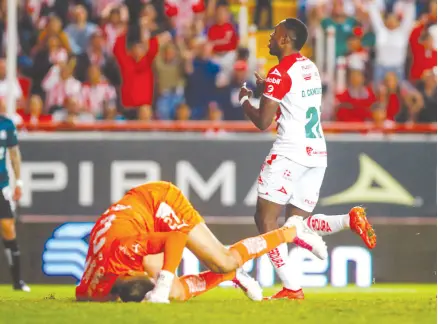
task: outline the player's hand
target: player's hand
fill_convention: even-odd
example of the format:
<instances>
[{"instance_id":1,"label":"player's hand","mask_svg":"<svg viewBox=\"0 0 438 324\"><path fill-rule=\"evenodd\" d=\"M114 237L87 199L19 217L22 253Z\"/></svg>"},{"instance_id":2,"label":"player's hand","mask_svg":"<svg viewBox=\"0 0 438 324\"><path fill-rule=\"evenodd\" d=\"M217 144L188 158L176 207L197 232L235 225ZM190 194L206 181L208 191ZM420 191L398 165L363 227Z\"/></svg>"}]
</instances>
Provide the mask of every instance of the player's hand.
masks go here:
<instances>
[{"instance_id":1,"label":"player's hand","mask_svg":"<svg viewBox=\"0 0 438 324\"><path fill-rule=\"evenodd\" d=\"M14 191L13 198L14 201L19 201L21 199L22 195L22 188L20 186L16 186Z\"/></svg>"},{"instance_id":2,"label":"player's hand","mask_svg":"<svg viewBox=\"0 0 438 324\"><path fill-rule=\"evenodd\" d=\"M256 77L256 84L257 86L262 85L264 86L265 82L265 78L264 80L257 72L254 72L254 76Z\"/></svg>"},{"instance_id":3,"label":"player's hand","mask_svg":"<svg viewBox=\"0 0 438 324\"><path fill-rule=\"evenodd\" d=\"M146 295L145 300L146 302L155 303L169 304L170 302L168 298L160 295L161 294L157 293L155 289L151 291L149 291Z\"/></svg>"},{"instance_id":4,"label":"player's hand","mask_svg":"<svg viewBox=\"0 0 438 324\"><path fill-rule=\"evenodd\" d=\"M246 81L241 88L239 94L239 102L243 97L248 96L248 98L251 98L253 94L253 92L246 87Z\"/></svg>"},{"instance_id":5,"label":"player's hand","mask_svg":"<svg viewBox=\"0 0 438 324\"><path fill-rule=\"evenodd\" d=\"M254 72L254 75L256 79L257 92L259 93L263 92L265 85L265 79L264 79L256 72Z\"/></svg>"}]
</instances>

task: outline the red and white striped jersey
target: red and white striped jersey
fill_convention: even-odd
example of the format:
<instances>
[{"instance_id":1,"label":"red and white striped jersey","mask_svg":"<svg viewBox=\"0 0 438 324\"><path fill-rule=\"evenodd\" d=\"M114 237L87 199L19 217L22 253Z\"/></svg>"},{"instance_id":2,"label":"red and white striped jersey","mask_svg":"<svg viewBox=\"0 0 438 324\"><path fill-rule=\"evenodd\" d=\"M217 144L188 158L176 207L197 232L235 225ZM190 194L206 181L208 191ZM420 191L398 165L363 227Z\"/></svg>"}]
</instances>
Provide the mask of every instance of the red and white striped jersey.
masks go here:
<instances>
[{"instance_id":1,"label":"red and white striped jersey","mask_svg":"<svg viewBox=\"0 0 438 324\"><path fill-rule=\"evenodd\" d=\"M283 58L280 63L270 70L265 81L264 96L279 103L279 107L276 120L278 124L277 133L277 138L270 153L284 156L298 163L308 167L327 166L327 157L326 144L320 121L321 111L322 89L321 79L316 65L309 59L298 53Z\"/></svg>"},{"instance_id":2,"label":"red and white striped jersey","mask_svg":"<svg viewBox=\"0 0 438 324\"><path fill-rule=\"evenodd\" d=\"M106 49L108 53L112 53L113 51L114 45L117 38L119 36L123 33L124 29L124 28L119 26L115 26L109 23L104 25L103 29L106 39Z\"/></svg>"},{"instance_id":3,"label":"red and white striped jersey","mask_svg":"<svg viewBox=\"0 0 438 324\"><path fill-rule=\"evenodd\" d=\"M96 85L92 85L88 83L84 83L82 89L82 103L84 108L96 116L101 116L104 114L105 106L109 109L116 109L116 92L114 87L106 82L102 82Z\"/></svg>"},{"instance_id":4,"label":"red and white striped jersey","mask_svg":"<svg viewBox=\"0 0 438 324\"><path fill-rule=\"evenodd\" d=\"M168 17L174 18L175 22L175 26L178 32L180 32L186 27L191 25L194 15L194 14L202 12L205 10L204 0L165 0L165 12Z\"/></svg>"},{"instance_id":5,"label":"red and white striped jersey","mask_svg":"<svg viewBox=\"0 0 438 324\"><path fill-rule=\"evenodd\" d=\"M73 77L72 76L65 80L62 80L60 76L60 67L54 64L45 77L41 84L43 89L46 93L46 108L48 109L54 105L63 106L65 100L69 97L80 98L82 86L80 82Z\"/></svg>"}]
</instances>

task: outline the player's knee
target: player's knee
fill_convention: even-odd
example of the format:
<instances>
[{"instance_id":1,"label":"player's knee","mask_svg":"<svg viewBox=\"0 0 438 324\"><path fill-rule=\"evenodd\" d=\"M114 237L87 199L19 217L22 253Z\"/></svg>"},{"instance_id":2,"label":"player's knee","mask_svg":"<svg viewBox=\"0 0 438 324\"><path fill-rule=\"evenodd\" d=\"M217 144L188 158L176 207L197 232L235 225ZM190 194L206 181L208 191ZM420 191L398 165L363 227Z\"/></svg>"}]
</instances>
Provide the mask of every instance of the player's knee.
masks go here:
<instances>
[{"instance_id":1,"label":"player's knee","mask_svg":"<svg viewBox=\"0 0 438 324\"><path fill-rule=\"evenodd\" d=\"M235 258L229 253L227 253L224 257L215 261L210 270L217 273L228 273L235 270L240 267L238 260Z\"/></svg>"},{"instance_id":2,"label":"player's knee","mask_svg":"<svg viewBox=\"0 0 438 324\"><path fill-rule=\"evenodd\" d=\"M16 233L14 220L12 219L3 219L1 220L0 221L0 229L1 237L4 239L8 240L12 240L16 238Z\"/></svg>"}]
</instances>

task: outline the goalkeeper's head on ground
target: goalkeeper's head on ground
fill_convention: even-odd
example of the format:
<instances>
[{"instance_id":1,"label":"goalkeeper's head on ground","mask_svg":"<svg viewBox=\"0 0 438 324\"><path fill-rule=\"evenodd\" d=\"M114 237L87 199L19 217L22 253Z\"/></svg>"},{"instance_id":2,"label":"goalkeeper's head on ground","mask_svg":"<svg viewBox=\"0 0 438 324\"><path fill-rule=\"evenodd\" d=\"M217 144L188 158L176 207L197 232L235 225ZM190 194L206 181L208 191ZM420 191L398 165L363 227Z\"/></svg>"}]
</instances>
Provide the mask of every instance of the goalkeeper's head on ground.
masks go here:
<instances>
[{"instance_id":1,"label":"goalkeeper's head on ground","mask_svg":"<svg viewBox=\"0 0 438 324\"><path fill-rule=\"evenodd\" d=\"M136 277L122 278L118 279L111 290L111 294L117 296L124 302L139 302L143 301L147 292L151 291L155 286L154 282L150 278L146 276L138 276Z\"/></svg>"}]
</instances>

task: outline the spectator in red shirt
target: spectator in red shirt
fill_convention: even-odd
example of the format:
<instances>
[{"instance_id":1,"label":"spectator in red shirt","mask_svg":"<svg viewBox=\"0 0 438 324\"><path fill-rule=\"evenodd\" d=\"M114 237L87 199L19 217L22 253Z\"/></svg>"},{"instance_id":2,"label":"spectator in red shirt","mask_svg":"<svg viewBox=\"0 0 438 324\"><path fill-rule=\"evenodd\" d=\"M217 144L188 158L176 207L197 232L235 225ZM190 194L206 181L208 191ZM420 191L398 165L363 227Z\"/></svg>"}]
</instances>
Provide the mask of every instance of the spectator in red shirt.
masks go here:
<instances>
[{"instance_id":1,"label":"spectator in red shirt","mask_svg":"<svg viewBox=\"0 0 438 324\"><path fill-rule=\"evenodd\" d=\"M208 31L208 40L212 47L214 61L221 67L221 73L220 75L228 78L232 74L233 66L236 60L236 51L238 44L238 35L235 26L231 21L231 17L228 6L224 4L220 4L216 9L215 20L215 24L210 27Z\"/></svg>"},{"instance_id":2,"label":"spectator in red shirt","mask_svg":"<svg viewBox=\"0 0 438 324\"><path fill-rule=\"evenodd\" d=\"M114 54L119 65L122 77L121 96L121 101L126 110L125 117L132 120L144 115L142 112L138 112L138 110L148 110L152 104L154 89L154 76L152 68L153 60L157 54L159 45L157 37L151 37L147 38L142 34L139 26L132 25L128 28L128 32L117 38L114 48Z\"/></svg>"},{"instance_id":3,"label":"spectator in red shirt","mask_svg":"<svg viewBox=\"0 0 438 324\"><path fill-rule=\"evenodd\" d=\"M348 78L348 87L344 92L336 96L337 105L336 118L337 121L348 122L362 122L372 120L372 109L374 105L376 105L377 100L371 88L366 86L364 73L360 70L350 70Z\"/></svg>"},{"instance_id":4,"label":"spectator in red shirt","mask_svg":"<svg viewBox=\"0 0 438 324\"><path fill-rule=\"evenodd\" d=\"M419 42L419 39L425 29L429 29L433 25L435 30L435 35L433 35L434 39L434 46L436 49L436 34L437 12L437 0L431 0L429 3L429 12L421 17L417 25L413 29L410 36L409 41L411 48L417 43Z\"/></svg>"},{"instance_id":5,"label":"spectator in red shirt","mask_svg":"<svg viewBox=\"0 0 438 324\"><path fill-rule=\"evenodd\" d=\"M379 111L375 110L377 115L378 113L379 119L384 119L385 124L390 124L396 121L412 121L412 116L411 112L419 111L423 105L423 99L420 93L406 81L400 81L394 72L388 72L385 77L383 85L379 89ZM409 116L406 117L406 112L409 112Z\"/></svg>"},{"instance_id":6,"label":"spectator in red shirt","mask_svg":"<svg viewBox=\"0 0 438 324\"><path fill-rule=\"evenodd\" d=\"M437 51L434 47L434 42L432 36L427 29L424 29L422 34L417 42L411 42L412 59L412 63L410 71L410 81L414 83L420 80L422 75L424 71L432 69L437 66Z\"/></svg>"},{"instance_id":7,"label":"spectator in red shirt","mask_svg":"<svg viewBox=\"0 0 438 324\"><path fill-rule=\"evenodd\" d=\"M50 115L43 114L43 102L40 96L36 95L32 95L29 100L29 103L28 108L26 113L21 114L22 120L23 123L28 124L26 123L34 124L51 122L52 120L52 116Z\"/></svg>"},{"instance_id":8,"label":"spectator in red shirt","mask_svg":"<svg viewBox=\"0 0 438 324\"><path fill-rule=\"evenodd\" d=\"M215 24L210 27L208 31L208 38L209 42L213 45L213 53L219 55L223 55L236 50L238 43L238 37L237 32L235 27L231 21L229 9L227 5L221 4L216 8Z\"/></svg>"}]
</instances>

